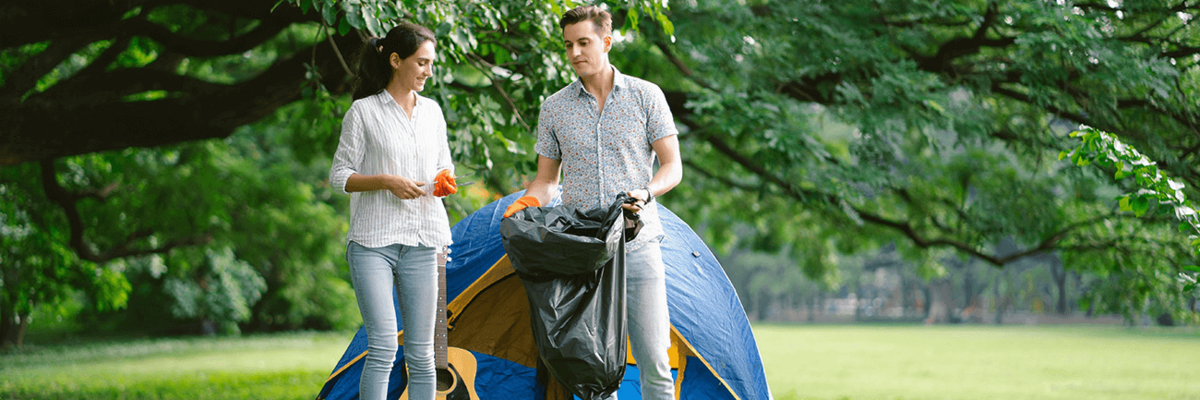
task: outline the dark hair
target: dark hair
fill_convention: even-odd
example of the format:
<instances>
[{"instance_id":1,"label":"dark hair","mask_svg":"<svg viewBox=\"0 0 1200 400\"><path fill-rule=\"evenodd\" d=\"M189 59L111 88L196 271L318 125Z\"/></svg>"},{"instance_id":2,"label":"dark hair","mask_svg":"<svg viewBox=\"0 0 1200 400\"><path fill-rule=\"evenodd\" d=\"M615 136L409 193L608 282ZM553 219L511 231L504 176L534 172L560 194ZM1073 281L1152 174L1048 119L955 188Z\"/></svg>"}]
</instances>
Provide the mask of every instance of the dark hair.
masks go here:
<instances>
[{"instance_id":1,"label":"dark hair","mask_svg":"<svg viewBox=\"0 0 1200 400\"><path fill-rule=\"evenodd\" d=\"M389 60L392 53L396 53L403 59L410 57L422 45L427 41L436 42L433 32L428 28L407 22L402 22L389 31L384 38L372 37L363 47L359 56L358 72L354 80L353 100L357 100L373 95L386 88L394 73Z\"/></svg>"},{"instance_id":2,"label":"dark hair","mask_svg":"<svg viewBox=\"0 0 1200 400\"><path fill-rule=\"evenodd\" d=\"M559 22L560 28L565 29L566 26L586 20L591 20L594 24L596 33L601 37L611 35L612 27L611 13L597 6L578 6L563 15Z\"/></svg>"}]
</instances>

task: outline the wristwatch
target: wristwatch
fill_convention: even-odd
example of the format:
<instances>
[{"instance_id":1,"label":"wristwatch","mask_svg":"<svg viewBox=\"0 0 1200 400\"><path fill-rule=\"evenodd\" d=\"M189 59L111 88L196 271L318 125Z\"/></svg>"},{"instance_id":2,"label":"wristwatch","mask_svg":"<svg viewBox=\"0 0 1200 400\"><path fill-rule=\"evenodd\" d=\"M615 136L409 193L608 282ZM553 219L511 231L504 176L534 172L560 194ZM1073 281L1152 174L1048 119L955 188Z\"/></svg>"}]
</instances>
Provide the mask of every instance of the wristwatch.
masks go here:
<instances>
[{"instance_id":1,"label":"wristwatch","mask_svg":"<svg viewBox=\"0 0 1200 400\"><path fill-rule=\"evenodd\" d=\"M643 187L642 190L645 190L647 194L647 198L645 199L645 203L648 204L652 202L655 197L652 191L647 187Z\"/></svg>"}]
</instances>

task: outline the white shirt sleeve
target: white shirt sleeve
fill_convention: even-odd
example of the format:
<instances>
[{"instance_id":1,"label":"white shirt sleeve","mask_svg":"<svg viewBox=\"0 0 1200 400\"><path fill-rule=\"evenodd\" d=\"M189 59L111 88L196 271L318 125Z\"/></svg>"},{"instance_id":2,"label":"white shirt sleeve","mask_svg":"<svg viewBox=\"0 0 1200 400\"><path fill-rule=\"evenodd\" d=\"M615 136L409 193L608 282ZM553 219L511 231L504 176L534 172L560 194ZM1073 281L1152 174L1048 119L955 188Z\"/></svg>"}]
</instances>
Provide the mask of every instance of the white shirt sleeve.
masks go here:
<instances>
[{"instance_id":1,"label":"white shirt sleeve","mask_svg":"<svg viewBox=\"0 0 1200 400\"><path fill-rule=\"evenodd\" d=\"M455 172L450 150L448 146L448 137L447 124L444 118L442 111L439 106L436 114L439 120L437 124L439 132L440 149L437 161L437 171L439 172L446 169L450 170L452 175L455 175Z\"/></svg>"},{"instance_id":2,"label":"white shirt sleeve","mask_svg":"<svg viewBox=\"0 0 1200 400\"><path fill-rule=\"evenodd\" d=\"M362 162L365 150L362 118L358 109L353 104L344 116L339 144L333 158L329 179L330 185L344 195L349 193L344 188L350 176L357 172Z\"/></svg>"}]
</instances>

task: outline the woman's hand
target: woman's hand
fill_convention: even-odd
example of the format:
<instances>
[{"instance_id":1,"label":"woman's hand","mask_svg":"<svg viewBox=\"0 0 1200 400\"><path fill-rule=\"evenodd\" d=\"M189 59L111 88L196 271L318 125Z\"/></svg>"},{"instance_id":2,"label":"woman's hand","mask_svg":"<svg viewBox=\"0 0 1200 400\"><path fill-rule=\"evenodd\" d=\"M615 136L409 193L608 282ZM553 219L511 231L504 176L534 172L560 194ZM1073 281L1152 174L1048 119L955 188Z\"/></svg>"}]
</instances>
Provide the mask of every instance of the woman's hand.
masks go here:
<instances>
[{"instance_id":1,"label":"woman's hand","mask_svg":"<svg viewBox=\"0 0 1200 400\"><path fill-rule=\"evenodd\" d=\"M421 188L427 182L416 181L397 175L382 175L382 182L384 187L397 197L401 199L415 199L427 193Z\"/></svg>"}]
</instances>

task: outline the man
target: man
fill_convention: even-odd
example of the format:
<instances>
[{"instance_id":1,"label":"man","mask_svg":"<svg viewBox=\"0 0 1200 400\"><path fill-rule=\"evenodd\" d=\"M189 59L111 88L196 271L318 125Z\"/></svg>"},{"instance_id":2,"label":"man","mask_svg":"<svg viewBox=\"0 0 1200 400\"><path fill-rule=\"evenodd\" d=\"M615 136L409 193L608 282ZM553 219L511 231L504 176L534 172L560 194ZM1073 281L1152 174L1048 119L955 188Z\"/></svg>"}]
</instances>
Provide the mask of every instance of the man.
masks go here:
<instances>
[{"instance_id":1,"label":"man","mask_svg":"<svg viewBox=\"0 0 1200 400\"><path fill-rule=\"evenodd\" d=\"M674 399L674 385L671 377L668 353L670 339L664 269L660 247L664 235L654 199L670 190L680 182L682 171L676 128L664 95L658 85L625 75L609 64L608 53L612 47L611 14L595 6L581 6L566 12L560 20L567 58L580 78L548 98L542 105L538 125L538 171L526 194L505 211L505 218L526 207L546 204L552 196L550 191L558 185L560 168L563 174L562 203L586 209L608 207L622 191L639 201L625 207L638 213L644 225L637 238L627 246L627 317L631 347L640 371L643 399ZM652 172L655 155L661 165L656 173Z\"/></svg>"}]
</instances>

